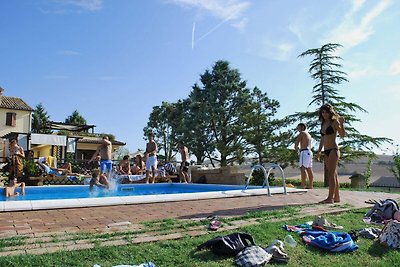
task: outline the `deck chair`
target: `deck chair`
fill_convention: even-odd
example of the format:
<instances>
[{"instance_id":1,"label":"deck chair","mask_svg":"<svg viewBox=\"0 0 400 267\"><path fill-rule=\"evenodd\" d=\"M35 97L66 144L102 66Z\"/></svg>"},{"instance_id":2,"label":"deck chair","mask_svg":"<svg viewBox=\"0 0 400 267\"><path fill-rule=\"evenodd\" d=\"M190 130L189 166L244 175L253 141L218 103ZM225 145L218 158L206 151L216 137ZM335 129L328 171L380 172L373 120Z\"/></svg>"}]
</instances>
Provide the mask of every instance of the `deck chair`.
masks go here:
<instances>
[{"instance_id":1,"label":"deck chair","mask_svg":"<svg viewBox=\"0 0 400 267\"><path fill-rule=\"evenodd\" d=\"M44 174L43 176L38 178L39 181L38 184L41 183L42 185L44 180L53 180L55 179L64 180L66 179L72 182L75 181L81 181L82 179L87 177L87 176L80 174L70 172L70 170L61 168L54 168L50 167L44 162L39 160L37 163L39 168L42 172Z\"/></svg>"}]
</instances>

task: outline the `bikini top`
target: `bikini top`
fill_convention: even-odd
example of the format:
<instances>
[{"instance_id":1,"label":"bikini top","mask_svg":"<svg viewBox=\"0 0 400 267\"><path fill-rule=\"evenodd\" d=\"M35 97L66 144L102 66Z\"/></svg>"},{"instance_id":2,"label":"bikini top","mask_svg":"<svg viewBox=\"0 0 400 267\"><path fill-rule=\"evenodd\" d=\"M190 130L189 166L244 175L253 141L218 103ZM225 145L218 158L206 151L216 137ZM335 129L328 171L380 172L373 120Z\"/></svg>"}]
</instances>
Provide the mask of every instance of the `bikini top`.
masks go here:
<instances>
[{"instance_id":1,"label":"bikini top","mask_svg":"<svg viewBox=\"0 0 400 267\"><path fill-rule=\"evenodd\" d=\"M327 135L331 135L335 133L333 127L331 125L327 127L324 134L322 131L322 129L320 132L322 136Z\"/></svg>"}]
</instances>

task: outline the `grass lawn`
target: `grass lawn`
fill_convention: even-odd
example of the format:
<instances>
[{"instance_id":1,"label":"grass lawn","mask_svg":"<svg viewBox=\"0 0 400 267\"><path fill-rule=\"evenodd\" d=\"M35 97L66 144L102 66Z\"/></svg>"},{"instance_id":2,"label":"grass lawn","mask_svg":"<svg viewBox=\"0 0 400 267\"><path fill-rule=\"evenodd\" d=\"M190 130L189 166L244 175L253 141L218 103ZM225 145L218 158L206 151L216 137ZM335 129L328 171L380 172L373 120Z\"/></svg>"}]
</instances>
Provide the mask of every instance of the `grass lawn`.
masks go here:
<instances>
[{"instance_id":1,"label":"grass lawn","mask_svg":"<svg viewBox=\"0 0 400 267\"><path fill-rule=\"evenodd\" d=\"M223 231L223 226L219 231L196 237L185 237L179 240L161 241L154 243L148 243L106 247L99 246L92 249L75 251L69 251L40 255L29 255L0 257L0 267L13 266L91 266L98 264L104 267L125 264L133 265L152 260L157 266L234 266L233 258L218 257L209 251L193 252L194 248L200 244L218 235L223 235L238 231L250 233L260 247L265 247L275 239L283 240L288 233L280 227L284 224L297 224L312 220L312 217L305 217L298 219L293 219L300 209L290 208L266 212L255 212L231 220L244 219L257 219L260 224L246 226L234 231ZM290 257L289 266L392 266L399 266L400 260L400 250L389 249L372 240L360 238L358 242L359 249L352 253L338 254L326 253L304 245L295 233L290 234L299 242L296 247L284 246ZM370 226L366 224L361 220L367 209L346 211L341 214L333 214L325 216L329 221L343 226L345 231L356 230ZM170 220L153 223L161 227L159 231L168 230L173 226L181 229L187 227L184 222ZM16 238L0 242L0 248L15 243L24 241ZM224 224L229 225L231 219L224 219ZM206 227L206 222L198 222L202 224ZM153 231L152 227L148 223L150 231Z\"/></svg>"}]
</instances>

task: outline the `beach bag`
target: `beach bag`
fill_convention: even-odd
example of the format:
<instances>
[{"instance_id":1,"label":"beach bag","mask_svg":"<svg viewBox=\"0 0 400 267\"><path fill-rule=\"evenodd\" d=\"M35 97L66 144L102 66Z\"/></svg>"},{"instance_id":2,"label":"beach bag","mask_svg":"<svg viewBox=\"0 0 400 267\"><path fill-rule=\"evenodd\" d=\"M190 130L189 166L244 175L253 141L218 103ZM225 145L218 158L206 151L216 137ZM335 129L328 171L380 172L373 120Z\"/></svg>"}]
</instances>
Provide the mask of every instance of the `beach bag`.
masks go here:
<instances>
[{"instance_id":1,"label":"beach bag","mask_svg":"<svg viewBox=\"0 0 400 267\"><path fill-rule=\"evenodd\" d=\"M400 223L396 220L390 220L385 226L382 231L382 232L379 237L379 239L380 243L387 246L391 248L400 248Z\"/></svg>"},{"instance_id":2,"label":"beach bag","mask_svg":"<svg viewBox=\"0 0 400 267\"><path fill-rule=\"evenodd\" d=\"M214 254L219 255L235 256L241 251L248 246L252 245L256 245L253 238L250 234L239 232L224 236L219 236L212 239L198 246L196 250L197 251L204 249L210 249Z\"/></svg>"},{"instance_id":3,"label":"beach bag","mask_svg":"<svg viewBox=\"0 0 400 267\"><path fill-rule=\"evenodd\" d=\"M373 204L375 205L365 214L365 217L370 217L372 222L381 222L387 220L393 219L393 214L394 216L395 212L399 210L399 207L396 201L392 199L387 199L383 200L378 200L380 201L372 200L366 201L366 203Z\"/></svg>"}]
</instances>

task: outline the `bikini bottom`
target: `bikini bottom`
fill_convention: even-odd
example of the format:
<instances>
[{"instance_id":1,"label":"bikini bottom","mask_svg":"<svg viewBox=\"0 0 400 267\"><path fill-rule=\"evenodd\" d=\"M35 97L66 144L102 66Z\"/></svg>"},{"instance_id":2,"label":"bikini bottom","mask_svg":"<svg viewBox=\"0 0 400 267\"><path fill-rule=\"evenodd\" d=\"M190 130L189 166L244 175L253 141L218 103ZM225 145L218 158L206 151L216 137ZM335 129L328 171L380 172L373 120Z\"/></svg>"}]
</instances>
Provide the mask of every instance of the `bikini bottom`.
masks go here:
<instances>
[{"instance_id":1,"label":"bikini bottom","mask_svg":"<svg viewBox=\"0 0 400 267\"><path fill-rule=\"evenodd\" d=\"M325 156L327 156L327 158L332 150L336 151L336 155L337 154L338 148L334 148L330 149L325 149L324 152Z\"/></svg>"}]
</instances>

